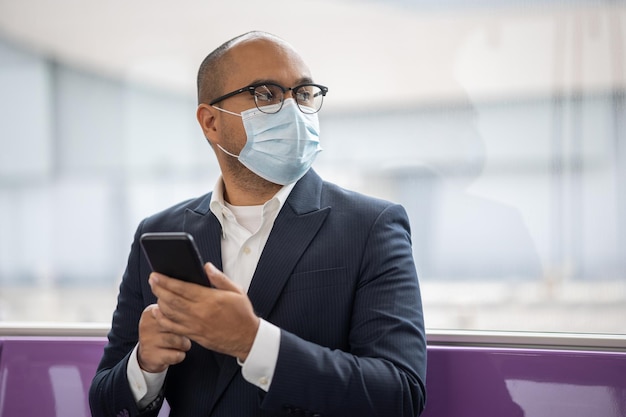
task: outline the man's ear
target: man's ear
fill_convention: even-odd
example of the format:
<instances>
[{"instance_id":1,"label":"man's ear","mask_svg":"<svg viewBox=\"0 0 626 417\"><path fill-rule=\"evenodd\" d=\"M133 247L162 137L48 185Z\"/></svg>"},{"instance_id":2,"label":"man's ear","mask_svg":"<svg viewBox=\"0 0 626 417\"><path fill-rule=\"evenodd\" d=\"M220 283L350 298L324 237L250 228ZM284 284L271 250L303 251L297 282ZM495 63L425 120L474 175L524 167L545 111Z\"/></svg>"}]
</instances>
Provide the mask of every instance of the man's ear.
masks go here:
<instances>
[{"instance_id":1,"label":"man's ear","mask_svg":"<svg viewBox=\"0 0 626 417\"><path fill-rule=\"evenodd\" d=\"M216 135L217 131L217 127L216 116L217 110L205 103L199 104L196 112L196 116L202 130L206 138L210 143L212 140Z\"/></svg>"}]
</instances>

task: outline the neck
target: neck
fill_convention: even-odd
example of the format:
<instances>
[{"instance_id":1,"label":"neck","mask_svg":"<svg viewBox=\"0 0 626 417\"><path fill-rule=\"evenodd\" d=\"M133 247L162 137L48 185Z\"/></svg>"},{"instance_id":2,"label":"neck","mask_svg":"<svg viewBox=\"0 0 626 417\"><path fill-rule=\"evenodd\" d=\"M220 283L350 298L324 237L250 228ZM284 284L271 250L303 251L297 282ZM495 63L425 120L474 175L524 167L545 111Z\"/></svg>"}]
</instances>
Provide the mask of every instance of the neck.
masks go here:
<instances>
[{"instance_id":1,"label":"neck","mask_svg":"<svg viewBox=\"0 0 626 417\"><path fill-rule=\"evenodd\" d=\"M255 180L251 181L229 181L224 175L224 200L230 204L236 206L250 206L261 205L270 200L283 186L269 182L259 177Z\"/></svg>"}]
</instances>

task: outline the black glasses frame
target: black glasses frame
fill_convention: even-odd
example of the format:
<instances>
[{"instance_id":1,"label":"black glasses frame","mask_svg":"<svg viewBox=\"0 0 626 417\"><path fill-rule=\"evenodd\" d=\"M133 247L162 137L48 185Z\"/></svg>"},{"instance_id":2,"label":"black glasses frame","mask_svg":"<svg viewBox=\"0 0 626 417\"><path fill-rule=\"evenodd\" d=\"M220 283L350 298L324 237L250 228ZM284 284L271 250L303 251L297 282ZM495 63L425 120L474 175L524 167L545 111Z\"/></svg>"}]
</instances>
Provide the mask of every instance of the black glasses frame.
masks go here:
<instances>
[{"instance_id":1,"label":"black glasses frame","mask_svg":"<svg viewBox=\"0 0 626 417\"><path fill-rule=\"evenodd\" d=\"M270 114L272 114L280 111L284 102L284 94L288 91L293 91L295 92L302 87L313 86L320 89L320 93L324 98L329 89L325 86L313 83L305 83L292 87L287 88L275 83L267 82L261 82L259 83L255 83L223 95L209 102L211 106L226 99L247 91L253 96L256 88L263 86L274 86L279 88L283 94L283 98L280 102L280 106L277 111ZM296 99L296 103L299 109L305 113L311 114L316 113L321 109L323 102L323 98L319 107L314 112L304 111ZM264 111L260 109L255 96L255 104L259 110Z\"/></svg>"}]
</instances>

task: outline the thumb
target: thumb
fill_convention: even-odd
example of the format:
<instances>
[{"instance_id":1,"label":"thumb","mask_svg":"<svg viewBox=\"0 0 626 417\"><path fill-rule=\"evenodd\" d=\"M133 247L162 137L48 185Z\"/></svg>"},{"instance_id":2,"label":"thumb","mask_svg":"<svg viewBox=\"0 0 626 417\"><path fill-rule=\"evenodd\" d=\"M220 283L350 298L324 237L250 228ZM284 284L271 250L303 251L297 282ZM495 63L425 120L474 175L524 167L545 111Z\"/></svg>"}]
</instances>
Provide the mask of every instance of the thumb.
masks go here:
<instances>
[{"instance_id":1,"label":"thumb","mask_svg":"<svg viewBox=\"0 0 626 417\"><path fill-rule=\"evenodd\" d=\"M229 279L223 272L218 269L211 263L207 262L205 265L205 271L212 285L216 288L222 290L231 291L240 293L244 293L243 289L238 285L234 282Z\"/></svg>"},{"instance_id":2,"label":"thumb","mask_svg":"<svg viewBox=\"0 0 626 417\"><path fill-rule=\"evenodd\" d=\"M158 314L157 310L159 309L158 304L150 304L152 305L148 305L144 310L145 312L149 312L152 316L152 317L157 318L157 314Z\"/></svg>"}]
</instances>

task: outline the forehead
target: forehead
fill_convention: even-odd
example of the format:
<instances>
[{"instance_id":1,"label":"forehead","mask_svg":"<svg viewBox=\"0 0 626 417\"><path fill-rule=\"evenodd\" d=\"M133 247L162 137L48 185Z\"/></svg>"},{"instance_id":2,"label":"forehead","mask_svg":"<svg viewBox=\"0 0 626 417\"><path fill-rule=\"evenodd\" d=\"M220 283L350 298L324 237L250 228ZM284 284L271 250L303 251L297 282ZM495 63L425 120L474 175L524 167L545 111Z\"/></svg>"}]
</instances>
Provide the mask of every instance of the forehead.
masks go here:
<instances>
[{"instance_id":1,"label":"forehead","mask_svg":"<svg viewBox=\"0 0 626 417\"><path fill-rule=\"evenodd\" d=\"M227 75L225 83L229 88L236 89L253 82L264 81L273 81L288 87L292 86L303 79L310 79L311 75L308 67L300 56L289 44L277 40L262 38L256 38L243 41L233 46L228 53L228 67L224 69Z\"/></svg>"}]
</instances>

